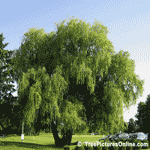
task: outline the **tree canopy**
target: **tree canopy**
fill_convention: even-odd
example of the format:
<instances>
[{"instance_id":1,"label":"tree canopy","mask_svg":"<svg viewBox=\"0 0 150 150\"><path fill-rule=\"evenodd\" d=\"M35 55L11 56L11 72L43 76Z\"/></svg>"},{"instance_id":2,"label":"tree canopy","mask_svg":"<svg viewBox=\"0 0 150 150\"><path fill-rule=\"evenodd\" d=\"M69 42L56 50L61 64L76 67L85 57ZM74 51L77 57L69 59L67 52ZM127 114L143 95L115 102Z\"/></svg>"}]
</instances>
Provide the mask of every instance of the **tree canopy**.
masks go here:
<instances>
[{"instance_id":1,"label":"tree canopy","mask_svg":"<svg viewBox=\"0 0 150 150\"><path fill-rule=\"evenodd\" d=\"M0 96L1 104L4 100L6 102L8 97L12 96L12 94L10 93L15 92L16 91L13 84L10 84L10 82L14 83L12 79L13 69L11 69L12 62L11 61L11 56L13 52L13 51L4 50L4 48L10 43L7 43L3 44L3 42L5 38L3 37L3 33L1 33L0 36L0 59L1 57L0 62ZM11 92L9 93L7 92Z\"/></svg>"},{"instance_id":2,"label":"tree canopy","mask_svg":"<svg viewBox=\"0 0 150 150\"><path fill-rule=\"evenodd\" d=\"M66 138L71 138L72 130L76 130L78 127L87 123L90 126L93 122L93 129L98 130L109 129L112 133L117 126L124 128L123 113L123 106L128 108L135 103L139 95L142 95L144 81L141 81L138 76L134 72L134 67L135 69L134 61L129 58L128 52L121 51L117 54L115 53L113 45L107 37L108 29L97 21L91 26L87 23L77 19L71 19L65 26L65 19L61 24L57 24L57 31L49 34L45 33L43 29L37 29L33 28L24 34L24 38L13 60L15 65L15 78L19 87L19 101L21 109L20 110L22 118L20 119L25 120L30 126L34 119L39 108L42 115L49 114L48 118L52 125L52 130L56 145L60 144L61 139L65 143L67 142ZM62 139L58 138L58 131L57 129L60 125L60 121L64 123L63 129L64 133Z\"/></svg>"},{"instance_id":3,"label":"tree canopy","mask_svg":"<svg viewBox=\"0 0 150 150\"><path fill-rule=\"evenodd\" d=\"M11 49L10 51L3 49L10 43L6 43L4 44L3 42L5 38L3 37L3 33L1 33L0 36L0 130L2 130L7 127L11 125L10 122L11 117L12 119L12 113L13 105L17 99L11 94L17 90L14 89L14 85L11 83L14 83L12 77L14 72L12 68L13 65L11 56L12 56L13 51ZM3 108L7 108L8 109L3 109ZM8 129L7 130L8 132Z\"/></svg>"},{"instance_id":4,"label":"tree canopy","mask_svg":"<svg viewBox=\"0 0 150 150\"><path fill-rule=\"evenodd\" d=\"M150 93L147 97L147 101L146 99L145 104L144 102L140 102L138 105L138 111L136 112L138 112L135 116L137 119L137 123L139 126L139 130L140 128L141 132L150 133L149 126L148 125L148 121L150 118L150 110L149 112L150 106Z\"/></svg>"},{"instance_id":5,"label":"tree canopy","mask_svg":"<svg viewBox=\"0 0 150 150\"><path fill-rule=\"evenodd\" d=\"M137 127L138 129L137 122L132 118L130 118L128 124L128 133L133 133L137 132Z\"/></svg>"}]
</instances>

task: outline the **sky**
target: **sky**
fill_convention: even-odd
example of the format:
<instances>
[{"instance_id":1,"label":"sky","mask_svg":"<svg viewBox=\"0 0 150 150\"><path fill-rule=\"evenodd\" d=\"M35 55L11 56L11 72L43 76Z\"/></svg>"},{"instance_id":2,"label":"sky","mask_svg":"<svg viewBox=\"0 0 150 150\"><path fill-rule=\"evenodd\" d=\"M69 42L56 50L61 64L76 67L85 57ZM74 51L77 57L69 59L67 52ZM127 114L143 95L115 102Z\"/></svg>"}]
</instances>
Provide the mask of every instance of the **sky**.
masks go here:
<instances>
[{"instance_id":1,"label":"sky","mask_svg":"<svg viewBox=\"0 0 150 150\"><path fill-rule=\"evenodd\" d=\"M148 94L150 94L149 88L150 80L150 73L148 68L150 68L150 44L149 40L150 26L150 0L92 0L62 0L64 1L56 0L31 0L22 1L18 0L7 0L1 1L0 18L0 35L2 32L5 39L3 43L9 43L7 47L4 48L7 50L13 50L19 48L24 34L30 28L44 28L46 33L49 33L56 30L56 26L54 23L58 23L69 17L73 16L84 21L93 25L95 19L102 22L102 24L108 28L110 32L108 35L108 39L113 43L114 48L117 53L121 50L129 52L131 59L135 60L135 74L139 75L140 79L145 81L143 95L137 101L136 105L131 106L129 110L124 110L124 119L127 123L130 118L137 119L134 117L137 112L137 105L140 101L145 102ZM17 91L12 95L17 96ZM17 87L16 82L14 84L16 89Z\"/></svg>"}]
</instances>

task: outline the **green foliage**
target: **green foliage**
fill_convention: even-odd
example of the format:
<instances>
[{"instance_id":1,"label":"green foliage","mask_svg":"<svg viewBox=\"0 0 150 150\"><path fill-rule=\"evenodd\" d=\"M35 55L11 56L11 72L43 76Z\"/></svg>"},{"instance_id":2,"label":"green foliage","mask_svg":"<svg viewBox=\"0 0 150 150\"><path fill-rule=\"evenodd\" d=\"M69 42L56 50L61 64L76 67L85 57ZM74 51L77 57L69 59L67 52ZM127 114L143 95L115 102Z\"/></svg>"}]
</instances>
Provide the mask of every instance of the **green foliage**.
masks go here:
<instances>
[{"instance_id":1,"label":"green foliage","mask_svg":"<svg viewBox=\"0 0 150 150\"><path fill-rule=\"evenodd\" d=\"M12 77L14 73L14 71L12 67L13 65L12 60L11 56L12 58L13 51L4 50L4 49L9 43L2 44L5 38L3 37L3 33L1 33L0 36L0 119L0 130L5 130L5 134L7 129L7 132L10 132L10 126L12 125L12 121L13 115L12 117L12 112L14 105L15 101L16 103L16 98L11 94L16 91L14 88L14 84L13 86L14 81ZM8 109L3 109L3 108L7 108ZM9 82L13 82L11 83Z\"/></svg>"},{"instance_id":2,"label":"green foliage","mask_svg":"<svg viewBox=\"0 0 150 150\"><path fill-rule=\"evenodd\" d=\"M65 145L64 148L64 150L74 150L76 146L72 145Z\"/></svg>"},{"instance_id":3,"label":"green foliage","mask_svg":"<svg viewBox=\"0 0 150 150\"><path fill-rule=\"evenodd\" d=\"M102 146L102 150L109 150L108 146L104 146L103 148Z\"/></svg>"},{"instance_id":4,"label":"green foliage","mask_svg":"<svg viewBox=\"0 0 150 150\"><path fill-rule=\"evenodd\" d=\"M10 82L13 82L12 75L14 72L12 68L12 64L13 65L11 56L13 52L13 51L4 50L4 48L10 43L7 43L3 44L3 42L5 38L3 37L3 33L1 33L0 36L0 59L1 57L0 62L0 103L3 103L5 100L5 102L9 100L9 101L11 100L7 98L13 97L11 93L16 91L14 88L14 85L10 84ZM9 91L10 93L8 93Z\"/></svg>"},{"instance_id":5,"label":"green foliage","mask_svg":"<svg viewBox=\"0 0 150 150\"><path fill-rule=\"evenodd\" d=\"M92 133L75 133L75 135L90 135Z\"/></svg>"},{"instance_id":6,"label":"green foliage","mask_svg":"<svg viewBox=\"0 0 150 150\"><path fill-rule=\"evenodd\" d=\"M76 19L72 19L65 25L65 20L59 24L57 24L57 31L49 34L44 33L44 29L37 29L33 28L24 34L24 40L18 50L17 50L13 59L15 74L18 86L20 112L19 110L21 120L25 120L27 124L31 127L31 123L38 119L36 113L40 113L43 118L46 114L49 121L41 120L41 123L46 124L53 122L65 134L69 129L80 130L84 127L98 131L114 133L118 130L124 130L123 111L123 107L128 107L136 103L136 99L143 93L143 87L144 81L140 80L138 76L134 72L135 66L133 60L129 59L129 53L121 51L117 54L115 53L113 45L107 38L108 29L97 21L96 20L92 26L81 20ZM62 127L61 123L65 124Z\"/></svg>"},{"instance_id":7,"label":"green foliage","mask_svg":"<svg viewBox=\"0 0 150 150\"><path fill-rule=\"evenodd\" d=\"M75 150L85 150L84 146L82 145L81 146L77 146L76 145Z\"/></svg>"},{"instance_id":8,"label":"green foliage","mask_svg":"<svg viewBox=\"0 0 150 150\"><path fill-rule=\"evenodd\" d=\"M131 118L129 119L128 128L128 133L135 133L137 131L137 127L136 120L135 122L133 118Z\"/></svg>"},{"instance_id":9,"label":"green foliage","mask_svg":"<svg viewBox=\"0 0 150 150\"><path fill-rule=\"evenodd\" d=\"M93 146L87 146L87 149L89 150L93 150Z\"/></svg>"},{"instance_id":10,"label":"green foliage","mask_svg":"<svg viewBox=\"0 0 150 150\"><path fill-rule=\"evenodd\" d=\"M138 109L137 113L138 112L135 116L137 119L137 123L139 127L139 131L141 132L148 133L150 134L150 130L148 124L148 120L150 119L150 115L149 111L150 107L150 95L147 96L147 100L146 100L144 104L144 102L140 102L138 105Z\"/></svg>"},{"instance_id":11,"label":"green foliage","mask_svg":"<svg viewBox=\"0 0 150 150\"><path fill-rule=\"evenodd\" d=\"M9 134L9 135L4 136L6 137L17 137L19 135L13 134Z\"/></svg>"},{"instance_id":12,"label":"green foliage","mask_svg":"<svg viewBox=\"0 0 150 150\"><path fill-rule=\"evenodd\" d=\"M126 122L124 122L124 127L125 127L124 131L125 133L129 133L128 130L128 123Z\"/></svg>"},{"instance_id":13,"label":"green foliage","mask_svg":"<svg viewBox=\"0 0 150 150\"><path fill-rule=\"evenodd\" d=\"M148 146L143 146L142 149L149 149L149 145L149 140L143 140L142 143L147 143L148 145Z\"/></svg>"},{"instance_id":14,"label":"green foliage","mask_svg":"<svg viewBox=\"0 0 150 150\"><path fill-rule=\"evenodd\" d=\"M97 150L102 150L102 146L98 145L97 148Z\"/></svg>"}]
</instances>

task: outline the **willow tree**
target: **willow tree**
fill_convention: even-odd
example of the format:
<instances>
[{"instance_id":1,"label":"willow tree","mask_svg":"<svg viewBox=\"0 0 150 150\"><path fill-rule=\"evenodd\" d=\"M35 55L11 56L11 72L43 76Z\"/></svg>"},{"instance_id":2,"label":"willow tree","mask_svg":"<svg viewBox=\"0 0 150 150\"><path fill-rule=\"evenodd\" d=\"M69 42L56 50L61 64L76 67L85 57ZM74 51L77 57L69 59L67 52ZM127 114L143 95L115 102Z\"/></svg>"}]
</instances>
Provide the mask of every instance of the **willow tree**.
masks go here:
<instances>
[{"instance_id":1,"label":"willow tree","mask_svg":"<svg viewBox=\"0 0 150 150\"><path fill-rule=\"evenodd\" d=\"M127 52L123 52L122 49L119 53L112 56L111 64L108 68L108 73L103 76L103 78L101 78L101 82L103 86L104 90L104 95L103 97L106 102L112 105L108 105L106 104L107 111L107 117L111 117L113 121L112 122L110 118L107 123L109 124L109 120L110 122L110 126L112 126L113 124L112 131L117 124L121 130L124 130L125 129L123 123L123 107L129 109L130 106L135 105L139 95L143 93L143 87L144 81L140 80L138 75L135 74L135 65L134 61L129 58L129 53ZM119 116L120 114L120 118Z\"/></svg>"},{"instance_id":2,"label":"willow tree","mask_svg":"<svg viewBox=\"0 0 150 150\"><path fill-rule=\"evenodd\" d=\"M129 59L127 54L121 51L119 54L115 54L114 47L107 37L108 29L97 21L95 21L93 26L77 19L71 19L65 26L64 21L57 25L57 31L49 34L44 33L44 29L37 29L33 28L24 34L24 38L14 59L15 69L15 77L19 87L20 111L21 120L25 120L30 126L36 117L35 113L41 113L41 117L47 115L48 120L44 123L51 123L51 126L56 145L61 146L67 144L71 144L72 132L82 126L95 124L93 126L94 130L110 129L113 133L115 126L124 126L123 115L123 107L128 107L135 103L139 94L142 94L143 90L143 82L134 73L134 66L133 61ZM62 137L58 137L58 128L61 129ZM136 94L133 88L134 86L137 90ZM62 127L60 123L65 124Z\"/></svg>"}]
</instances>

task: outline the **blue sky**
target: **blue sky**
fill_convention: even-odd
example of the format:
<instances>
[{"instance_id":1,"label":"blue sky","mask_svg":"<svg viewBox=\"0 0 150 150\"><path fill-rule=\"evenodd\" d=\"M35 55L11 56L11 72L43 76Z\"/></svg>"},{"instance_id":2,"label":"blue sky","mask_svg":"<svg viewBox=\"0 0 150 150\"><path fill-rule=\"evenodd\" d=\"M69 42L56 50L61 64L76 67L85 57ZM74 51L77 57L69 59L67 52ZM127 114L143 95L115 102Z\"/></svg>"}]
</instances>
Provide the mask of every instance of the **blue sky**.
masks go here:
<instances>
[{"instance_id":1,"label":"blue sky","mask_svg":"<svg viewBox=\"0 0 150 150\"><path fill-rule=\"evenodd\" d=\"M140 101L145 102L148 94L150 94L149 88L150 80L150 71L149 73L150 63L149 59L150 55L150 37L149 39L150 31L150 0L127 0L123 1L119 0L65 0L62 1L58 0L53 1L47 0L30 0L23 1L17 0L9 1L11 0L6 0L1 2L0 17L1 15L0 26L0 34L2 31L5 38L4 43L9 42L8 46L4 49L13 50L19 48L22 39L25 32L27 32L29 28L35 27L36 28L44 28L45 32L49 33L52 31L56 31L56 27L54 23L55 22L57 23L64 20L64 19L68 19L68 15L77 17L93 25L95 19L102 22L103 25L107 26L110 32L107 37L109 38L113 44L116 52L118 52L121 50L130 52L130 58L134 60L136 66L135 73L140 76L140 79L145 80L143 96L139 98L135 106L130 107L129 111L124 111L124 120L128 122L130 118L134 118L134 116L137 112L137 105ZM16 97L17 92L12 94Z\"/></svg>"}]
</instances>

